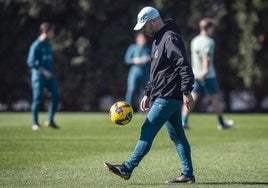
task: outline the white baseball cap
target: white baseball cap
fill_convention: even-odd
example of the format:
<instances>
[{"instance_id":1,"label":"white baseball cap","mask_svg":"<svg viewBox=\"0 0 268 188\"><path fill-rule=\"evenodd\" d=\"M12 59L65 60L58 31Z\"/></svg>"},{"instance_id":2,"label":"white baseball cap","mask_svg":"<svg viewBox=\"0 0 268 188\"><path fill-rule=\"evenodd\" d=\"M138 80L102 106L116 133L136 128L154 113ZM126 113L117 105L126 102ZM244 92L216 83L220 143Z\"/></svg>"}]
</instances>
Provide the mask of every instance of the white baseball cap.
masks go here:
<instances>
[{"instance_id":1,"label":"white baseball cap","mask_svg":"<svg viewBox=\"0 0 268 188\"><path fill-rule=\"evenodd\" d=\"M137 17L137 23L135 27L134 26L134 30L138 30L142 29L142 28L146 23L146 22L155 18L159 16L160 16L160 15L157 9L156 9L152 7L148 6L149 7L144 7L139 13Z\"/></svg>"}]
</instances>

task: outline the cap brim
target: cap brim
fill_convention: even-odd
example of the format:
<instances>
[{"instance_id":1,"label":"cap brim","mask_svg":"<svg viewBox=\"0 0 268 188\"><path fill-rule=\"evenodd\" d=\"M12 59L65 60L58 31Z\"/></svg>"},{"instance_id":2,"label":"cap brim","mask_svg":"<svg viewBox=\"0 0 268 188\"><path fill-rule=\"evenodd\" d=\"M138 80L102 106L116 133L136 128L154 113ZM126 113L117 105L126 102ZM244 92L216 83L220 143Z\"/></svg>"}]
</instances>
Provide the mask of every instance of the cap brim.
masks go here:
<instances>
[{"instance_id":1,"label":"cap brim","mask_svg":"<svg viewBox=\"0 0 268 188\"><path fill-rule=\"evenodd\" d=\"M137 23L135 27L134 26L134 30L138 30L142 29L142 28L145 24L146 22L142 23Z\"/></svg>"}]
</instances>

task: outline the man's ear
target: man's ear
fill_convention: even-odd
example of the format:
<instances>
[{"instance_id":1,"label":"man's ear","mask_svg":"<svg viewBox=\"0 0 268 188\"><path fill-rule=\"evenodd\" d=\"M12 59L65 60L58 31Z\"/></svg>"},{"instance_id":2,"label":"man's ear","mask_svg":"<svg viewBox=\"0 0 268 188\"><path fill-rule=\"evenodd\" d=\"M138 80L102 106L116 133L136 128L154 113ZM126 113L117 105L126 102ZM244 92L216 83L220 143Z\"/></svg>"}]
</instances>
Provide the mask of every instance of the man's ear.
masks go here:
<instances>
[{"instance_id":1,"label":"man's ear","mask_svg":"<svg viewBox=\"0 0 268 188\"><path fill-rule=\"evenodd\" d=\"M152 19L151 22L155 27L156 24L156 19Z\"/></svg>"}]
</instances>

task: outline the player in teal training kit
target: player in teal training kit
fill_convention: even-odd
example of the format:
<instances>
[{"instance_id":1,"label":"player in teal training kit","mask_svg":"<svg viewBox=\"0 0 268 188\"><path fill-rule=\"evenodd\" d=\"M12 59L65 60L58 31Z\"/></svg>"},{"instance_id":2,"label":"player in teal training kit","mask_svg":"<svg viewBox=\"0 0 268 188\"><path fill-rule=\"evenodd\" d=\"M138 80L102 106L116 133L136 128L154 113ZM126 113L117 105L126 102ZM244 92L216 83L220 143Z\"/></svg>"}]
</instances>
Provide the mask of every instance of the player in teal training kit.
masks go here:
<instances>
[{"instance_id":1,"label":"player in teal training kit","mask_svg":"<svg viewBox=\"0 0 268 188\"><path fill-rule=\"evenodd\" d=\"M151 55L152 58L149 81L145 89L145 94L140 104L141 110L149 110L148 114L141 128L141 132L140 137L132 154L122 165L115 165L108 163L104 163L104 166L112 172L126 180L130 178L134 169L139 165L141 161L150 150L154 139L164 124L170 138L174 144L179 159L182 167L182 173L177 173L180 175L170 180L167 180L166 183L194 183L195 181L191 157L191 149L183 128L182 126L181 115L182 104L185 103L189 110L193 105L193 99L191 93L192 89L193 89L194 77L191 66L186 55L186 51L184 45L179 29L175 22L172 20L163 21L160 16L158 10L152 7L144 7L138 15L138 21L134 29L138 30L142 29L147 34L153 38L152 52Z\"/></svg>"},{"instance_id":2,"label":"player in teal training kit","mask_svg":"<svg viewBox=\"0 0 268 188\"><path fill-rule=\"evenodd\" d=\"M127 90L125 99L127 103L133 106L134 106L134 98L136 90L138 89L140 94L139 97L143 97L140 95L143 94L144 90L149 78L150 65L151 55L150 57L151 50L150 46L147 43L147 39L145 35L143 33L139 32L140 33L137 33L135 38L136 42L135 44L131 44L128 48L125 55L125 62L126 64L131 66L130 70L129 71L127 85Z\"/></svg>"},{"instance_id":3,"label":"player in teal training kit","mask_svg":"<svg viewBox=\"0 0 268 188\"><path fill-rule=\"evenodd\" d=\"M192 66L195 77L194 89L192 94L195 101L197 101L200 95L207 94L210 98L215 112L216 112L219 124L218 129L221 130L227 129L234 125L232 120L224 121L223 117L223 113L220 105L219 98L219 88L218 83L216 78L216 74L214 66L214 58L215 41L211 36L214 30L214 23L212 19L208 18L204 18L199 22L200 34L195 37L191 42L191 56ZM185 106L182 111L182 121L184 129L189 129L188 121L189 111Z\"/></svg>"},{"instance_id":4,"label":"player in teal training kit","mask_svg":"<svg viewBox=\"0 0 268 188\"><path fill-rule=\"evenodd\" d=\"M40 27L41 34L32 44L29 51L27 62L28 65L31 69L31 73L32 95L33 99L31 109L32 113L33 123L32 130L40 130L40 125L38 121L38 110L43 98L43 92L45 87L50 93L52 98L52 102L49 107L48 114L48 119L45 123L45 125L54 128L58 128L54 121L54 115L57 109L58 102L60 97L57 84L53 75L53 57L51 45L49 41L51 39L54 37L54 26L49 23L42 23Z\"/></svg>"}]
</instances>

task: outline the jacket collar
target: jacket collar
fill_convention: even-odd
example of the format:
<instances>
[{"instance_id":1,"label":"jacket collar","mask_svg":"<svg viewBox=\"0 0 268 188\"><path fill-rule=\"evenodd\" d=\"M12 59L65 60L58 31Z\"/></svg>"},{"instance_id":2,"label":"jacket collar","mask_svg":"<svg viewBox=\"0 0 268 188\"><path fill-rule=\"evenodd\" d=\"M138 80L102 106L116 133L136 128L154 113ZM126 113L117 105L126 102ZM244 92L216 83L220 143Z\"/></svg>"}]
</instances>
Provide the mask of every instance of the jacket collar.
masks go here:
<instances>
[{"instance_id":1,"label":"jacket collar","mask_svg":"<svg viewBox=\"0 0 268 188\"><path fill-rule=\"evenodd\" d=\"M161 38L164 34L166 31L171 30L180 34L180 31L177 25L174 21L175 20L170 19L168 20L167 20L163 23L165 23L163 27L155 34L154 38L157 39Z\"/></svg>"}]
</instances>

